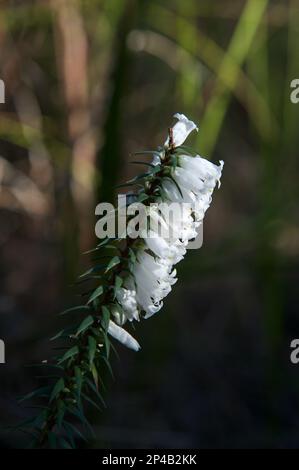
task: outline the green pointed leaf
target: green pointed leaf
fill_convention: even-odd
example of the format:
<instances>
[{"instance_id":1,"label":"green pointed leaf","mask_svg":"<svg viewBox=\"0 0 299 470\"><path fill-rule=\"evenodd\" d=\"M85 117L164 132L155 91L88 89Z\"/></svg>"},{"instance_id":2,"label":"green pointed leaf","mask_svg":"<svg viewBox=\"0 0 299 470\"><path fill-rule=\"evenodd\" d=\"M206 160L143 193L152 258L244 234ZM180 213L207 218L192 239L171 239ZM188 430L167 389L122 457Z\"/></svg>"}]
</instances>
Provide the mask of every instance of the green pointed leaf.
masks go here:
<instances>
[{"instance_id":1,"label":"green pointed leaf","mask_svg":"<svg viewBox=\"0 0 299 470\"><path fill-rule=\"evenodd\" d=\"M172 169L175 170L178 164L178 157L175 155L174 154L171 158L171 161Z\"/></svg>"},{"instance_id":2,"label":"green pointed leaf","mask_svg":"<svg viewBox=\"0 0 299 470\"><path fill-rule=\"evenodd\" d=\"M34 428L38 428L38 429L42 427L46 419L48 414L47 410L43 410L35 417L33 425Z\"/></svg>"},{"instance_id":3,"label":"green pointed leaf","mask_svg":"<svg viewBox=\"0 0 299 470\"><path fill-rule=\"evenodd\" d=\"M109 324L110 318L110 311L106 306L102 306L102 323L105 330L105 332L107 332Z\"/></svg>"},{"instance_id":4,"label":"green pointed leaf","mask_svg":"<svg viewBox=\"0 0 299 470\"><path fill-rule=\"evenodd\" d=\"M98 373L97 371L94 363L92 363L90 367L91 371L95 384L98 390Z\"/></svg>"},{"instance_id":5,"label":"green pointed leaf","mask_svg":"<svg viewBox=\"0 0 299 470\"><path fill-rule=\"evenodd\" d=\"M105 271L106 273L120 263L121 260L120 259L118 256L114 256L109 263Z\"/></svg>"},{"instance_id":6,"label":"green pointed leaf","mask_svg":"<svg viewBox=\"0 0 299 470\"><path fill-rule=\"evenodd\" d=\"M104 338L104 340L106 355L107 359L109 359L110 353L110 349L111 343L109 338L107 334L106 334Z\"/></svg>"},{"instance_id":7,"label":"green pointed leaf","mask_svg":"<svg viewBox=\"0 0 299 470\"><path fill-rule=\"evenodd\" d=\"M138 195L137 200L138 202L142 202L149 199L150 197L149 195L143 192L142 192Z\"/></svg>"},{"instance_id":8,"label":"green pointed leaf","mask_svg":"<svg viewBox=\"0 0 299 470\"><path fill-rule=\"evenodd\" d=\"M146 172L139 175L128 181L117 186L117 188L123 187L126 186L134 185L134 184L139 182L142 181L147 178L150 174L149 172Z\"/></svg>"},{"instance_id":9,"label":"green pointed leaf","mask_svg":"<svg viewBox=\"0 0 299 470\"><path fill-rule=\"evenodd\" d=\"M134 263L136 262L136 257L135 252L131 249L133 248L129 248L129 253L131 262Z\"/></svg>"},{"instance_id":10,"label":"green pointed leaf","mask_svg":"<svg viewBox=\"0 0 299 470\"><path fill-rule=\"evenodd\" d=\"M71 408L69 409L70 413L74 415L76 417L84 424L85 424L86 428L89 430L93 437L95 437L95 433L94 433L93 429L88 421L85 416L83 411L82 407L77 407L79 408Z\"/></svg>"},{"instance_id":11,"label":"green pointed leaf","mask_svg":"<svg viewBox=\"0 0 299 470\"><path fill-rule=\"evenodd\" d=\"M102 408L93 400L87 395L83 393L82 392L82 396L84 399L85 400L93 406L98 410L101 412L102 412Z\"/></svg>"},{"instance_id":12,"label":"green pointed leaf","mask_svg":"<svg viewBox=\"0 0 299 470\"><path fill-rule=\"evenodd\" d=\"M131 155L152 155L156 156L161 157L161 153L159 151L155 150L149 150L144 151L135 152Z\"/></svg>"},{"instance_id":13,"label":"green pointed leaf","mask_svg":"<svg viewBox=\"0 0 299 470\"><path fill-rule=\"evenodd\" d=\"M63 368L62 367L57 365L58 364L54 364L46 362L41 362L41 363L25 365L24 367L33 368L37 367L42 368L53 368L61 370L63 370Z\"/></svg>"},{"instance_id":14,"label":"green pointed leaf","mask_svg":"<svg viewBox=\"0 0 299 470\"><path fill-rule=\"evenodd\" d=\"M88 304L91 303L103 294L104 291L104 287L101 285L93 292L88 301Z\"/></svg>"},{"instance_id":15,"label":"green pointed leaf","mask_svg":"<svg viewBox=\"0 0 299 470\"><path fill-rule=\"evenodd\" d=\"M161 165L155 165L153 169L149 172L151 174L149 175L154 175L160 172L162 169Z\"/></svg>"},{"instance_id":16,"label":"green pointed leaf","mask_svg":"<svg viewBox=\"0 0 299 470\"><path fill-rule=\"evenodd\" d=\"M187 146L182 146L176 147L174 151L175 154L180 155L185 155L193 157L197 156L197 153L191 148Z\"/></svg>"},{"instance_id":17,"label":"green pointed leaf","mask_svg":"<svg viewBox=\"0 0 299 470\"><path fill-rule=\"evenodd\" d=\"M75 369L75 376L77 391L77 397L79 400L81 393L83 381L83 378L82 373L80 368L76 366Z\"/></svg>"},{"instance_id":18,"label":"green pointed leaf","mask_svg":"<svg viewBox=\"0 0 299 470\"><path fill-rule=\"evenodd\" d=\"M152 168L156 167L155 166L154 164L148 162L140 161L132 161L128 162L131 164L142 165L148 166Z\"/></svg>"},{"instance_id":19,"label":"green pointed leaf","mask_svg":"<svg viewBox=\"0 0 299 470\"><path fill-rule=\"evenodd\" d=\"M60 359L58 363L60 364L73 357L79 353L79 351L78 346L74 346L66 352L62 358Z\"/></svg>"},{"instance_id":20,"label":"green pointed leaf","mask_svg":"<svg viewBox=\"0 0 299 470\"><path fill-rule=\"evenodd\" d=\"M100 249L102 247L109 243L109 242L115 240L112 238L107 237L99 243L96 247L97 248L94 248L90 250L83 252L83 254L89 254Z\"/></svg>"},{"instance_id":21,"label":"green pointed leaf","mask_svg":"<svg viewBox=\"0 0 299 470\"><path fill-rule=\"evenodd\" d=\"M115 379L112 368L110 364L108 359L104 356L101 356L101 358L105 363L110 373L112 378Z\"/></svg>"},{"instance_id":22,"label":"green pointed leaf","mask_svg":"<svg viewBox=\"0 0 299 470\"><path fill-rule=\"evenodd\" d=\"M106 408L106 404L101 394L94 384L88 379L87 378L86 382L91 389L95 394L101 402L103 404L104 408Z\"/></svg>"},{"instance_id":23,"label":"green pointed leaf","mask_svg":"<svg viewBox=\"0 0 299 470\"><path fill-rule=\"evenodd\" d=\"M114 250L118 251L118 247L114 245L110 244L105 244L104 246L90 250L90 253L100 253L104 251L105 250ZM92 259L96 260L101 258L100 257L95 257Z\"/></svg>"},{"instance_id":24,"label":"green pointed leaf","mask_svg":"<svg viewBox=\"0 0 299 470\"><path fill-rule=\"evenodd\" d=\"M176 181L172 176L167 176L168 180L169 179L174 183L178 190L182 198L183 198L183 195L180 187Z\"/></svg>"},{"instance_id":25,"label":"green pointed leaf","mask_svg":"<svg viewBox=\"0 0 299 470\"><path fill-rule=\"evenodd\" d=\"M47 387L42 387L37 389L32 392L29 393L23 397L22 397L17 401L20 403L24 401L28 400L34 397L42 396L51 390L51 387L49 386L45 386Z\"/></svg>"},{"instance_id":26,"label":"green pointed leaf","mask_svg":"<svg viewBox=\"0 0 299 470\"><path fill-rule=\"evenodd\" d=\"M123 278L119 277L121 276L116 275L115 278L115 289L117 289L121 288L121 287L123 283Z\"/></svg>"},{"instance_id":27,"label":"green pointed leaf","mask_svg":"<svg viewBox=\"0 0 299 470\"><path fill-rule=\"evenodd\" d=\"M63 330L65 329L61 330L54 336L50 338L50 341L53 341L64 336L65 330Z\"/></svg>"},{"instance_id":28,"label":"green pointed leaf","mask_svg":"<svg viewBox=\"0 0 299 470\"><path fill-rule=\"evenodd\" d=\"M88 351L90 366L92 365L94 360L97 347L97 343L94 337L90 336L88 338Z\"/></svg>"},{"instance_id":29,"label":"green pointed leaf","mask_svg":"<svg viewBox=\"0 0 299 470\"><path fill-rule=\"evenodd\" d=\"M80 325L76 333L76 336L78 336L87 329L94 323L94 318L90 315L84 319Z\"/></svg>"},{"instance_id":30,"label":"green pointed leaf","mask_svg":"<svg viewBox=\"0 0 299 470\"><path fill-rule=\"evenodd\" d=\"M73 435L77 435L78 437L86 442L87 442L87 440L81 432L71 423L65 421L64 424L64 426L68 435L71 435L73 432Z\"/></svg>"},{"instance_id":31,"label":"green pointed leaf","mask_svg":"<svg viewBox=\"0 0 299 470\"><path fill-rule=\"evenodd\" d=\"M112 344L114 343L110 343L110 347L111 349L114 353L118 360L120 360L120 357L114 345Z\"/></svg>"},{"instance_id":32,"label":"green pointed leaf","mask_svg":"<svg viewBox=\"0 0 299 470\"><path fill-rule=\"evenodd\" d=\"M80 305L82 306L78 306L67 309L60 313L61 316L65 315L69 313L76 312L82 310L80 311L85 311L90 310L90 307L89 307L85 305Z\"/></svg>"},{"instance_id":33,"label":"green pointed leaf","mask_svg":"<svg viewBox=\"0 0 299 470\"><path fill-rule=\"evenodd\" d=\"M57 404L58 411L57 412L57 424L60 429L64 418L66 407L63 401L59 400Z\"/></svg>"},{"instance_id":34,"label":"green pointed leaf","mask_svg":"<svg viewBox=\"0 0 299 470\"><path fill-rule=\"evenodd\" d=\"M74 447L75 446L70 443L65 439L61 437L60 438L61 447L64 449L73 449Z\"/></svg>"},{"instance_id":35,"label":"green pointed leaf","mask_svg":"<svg viewBox=\"0 0 299 470\"><path fill-rule=\"evenodd\" d=\"M57 382L54 387L50 398L50 402L52 402L61 392L64 388L65 386L63 378L60 378Z\"/></svg>"},{"instance_id":36,"label":"green pointed leaf","mask_svg":"<svg viewBox=\"0 0 299 470\"><path fill-rule=\"evenodd\" d=\"M102 263L103 264L99 264L89 269L79 276L79 279L83 279L82 278L94 273L98 273L106 267L106 264Z\"/></svg>"}]
</instances>

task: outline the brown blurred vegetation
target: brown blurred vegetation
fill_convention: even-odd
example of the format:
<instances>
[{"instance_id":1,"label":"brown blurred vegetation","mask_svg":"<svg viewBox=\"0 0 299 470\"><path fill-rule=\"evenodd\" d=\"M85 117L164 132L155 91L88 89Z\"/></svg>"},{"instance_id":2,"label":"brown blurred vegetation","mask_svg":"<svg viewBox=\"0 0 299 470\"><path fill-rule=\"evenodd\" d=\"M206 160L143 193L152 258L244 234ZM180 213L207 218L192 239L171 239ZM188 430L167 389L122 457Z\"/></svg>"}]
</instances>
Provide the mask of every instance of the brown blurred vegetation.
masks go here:
<instances>
[{"instance_id":1,"label":"brown blurred vegetation","mask_svg":"<svg viewBox=\"0 0 299 470\"><path fill-rule=\"evenodd\" d=\"M75 278L90 260L80 254L94 245L95 205L102 200L114 201L114 185L137 172L128 165L129 153L162 144L174 112L182 112L200 124L200 133L191 140L202 156L226 162L220 191L216 192L204 225L204 246L199 252L191 251L178 270L180 280L160 314L139 326L135 332L143 347L137 356L119 346L121 361L115 363L116 382L107 384L108 411L94 418L98 439L89 445L97 447L212 447L298 447L299 370L289 362L289 340L299 336L298 305L299 230L298 219L298 119L299 107L290 102L290 80L299 77L299 6L297 0L225 0L216 2L192 0L26 0L0 2L0 77L6 85L6 104L0 104L0 337L6 341L7 364L0 367L0 424L14 423L30 414L30 410L16 405L16 397L40 383L28 365L50 356L49 336L61 326L56 312L76 302ZM0 432L3 447L17 447L25 445L20 434Z\"/></svg>"}]
</instances>

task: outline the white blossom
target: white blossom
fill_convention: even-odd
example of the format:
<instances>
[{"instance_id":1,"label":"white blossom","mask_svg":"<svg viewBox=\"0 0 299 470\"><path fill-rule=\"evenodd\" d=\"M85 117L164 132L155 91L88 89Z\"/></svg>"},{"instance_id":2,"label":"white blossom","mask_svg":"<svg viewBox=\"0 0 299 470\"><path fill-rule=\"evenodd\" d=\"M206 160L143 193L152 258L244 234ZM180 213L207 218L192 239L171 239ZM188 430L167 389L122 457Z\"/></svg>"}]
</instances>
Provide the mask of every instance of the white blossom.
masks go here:
<instances>
[{"instance_id":1,"label":"white blossom","mask_svg":"<svg viewBox=\"0 0 299 470\"><path fill-rule=\"evenodd\" d=\"M218 181L219 184L221 176L224 163L223 161L220 161L220 165L218 166L207 160L203 158L198 155L194 157L186 156L179 156L179 165L184 169L190 174L194 174L208 185L210 182L212 190Z\"/></svg>"},{"instance_id":2,"label":"white blossom","mask_svg":"<svg viewBox=\"0 0 299 470\"><path fill-rule=\"evenodd\" d=\"M180 146L184 143L188 136L192 131L196 129L198 132L198 128L194 122L190 120L183 114L176 113L174 116L178 121L173 127L172 129L173 133L173 141L174 147L176 147ZM169 136L168 138L165 142L164 146L167 147L169 146Z\"/></svg>"},{"instance_id":3,"label":"white blossom","mask_svg":"<svg viewBox=\"0 0 299 470\"><path fill-rule=\"evenodd\" d=\"M125 330L112 321L110 320L108 328L108 333L113 337L123 344L129 348L135 350L133 351L137 351L141 348L138 342Z\"/></svg>"},{"instance_id":4,"label":"white blossom","mask_svg":"<svg viewBox=\"0 0 299 470\"><path fill-rule=\"evenodd\" d=\"M141 250L137 256L137 260L134 267L134 275L137 293L137 300L145 313L145 318L148 318L161 309L163 305L162 300L170 293L172 285L177 281L176 272L172 264L168 259L155 257Z\"/></svg>"},{"instance_id":5,"label":"white blossom","mask_svg":"<svg viewBox=\"0 0 299 470\"><path fill-rule=\"evenodd\" d=\"M134 289L118 288L116 294L116 298L122 308L124 313L128 320L132 321L133 320L139 320L139 314L136 297L136 292Z\"/></svg>"},{"instance_id":6,"label":"white blossom","mask_svg":"<svg viewBox=\"0 0 299 470\"><path fill-rule=\"evenodd\" d=\"M186 253L186 249L185 244L178 239L164 238L156 236L154 232L149 232L145 242L148 248L158 257L167 259L171 264L176 264L183 259Z\"/></svg>"}]
</instances>

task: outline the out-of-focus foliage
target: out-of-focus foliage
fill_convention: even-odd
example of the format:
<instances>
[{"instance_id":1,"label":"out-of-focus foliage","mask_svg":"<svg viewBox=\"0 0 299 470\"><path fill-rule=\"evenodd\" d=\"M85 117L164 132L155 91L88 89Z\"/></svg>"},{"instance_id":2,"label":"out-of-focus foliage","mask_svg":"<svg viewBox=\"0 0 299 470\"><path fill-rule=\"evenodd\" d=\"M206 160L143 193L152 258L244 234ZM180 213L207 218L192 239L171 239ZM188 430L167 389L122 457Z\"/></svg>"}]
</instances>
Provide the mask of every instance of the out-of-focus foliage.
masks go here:
<instances>
[{"instance_id":1,"label":"out-of-focus foliage","mask_svg":"<svg viewBox=\"0 0 299 470\"><path fill-rule=\"evenodd\" d=\"M230 447L251 446L296 447L299 413L299 371L289 362L289 340L298 336L297 298L299 241L298 210L298 105L290 103L290 82L299 76L299 8L297 0L225 0L218 2L192 0L80 0L25 1L2 1L0 8L0 77L6 84L6 103L0 105L0 236L1 250L0 335L6 342L7 365L0 367L0 421L11 423L27 417L27 411L16 406L15 396L36 387L40 380L24 365L50 356L47 339L60 323L54 313L74 302L74 289L70 288L83 264L89 261L79 253L94 246L94 206L101 200L113 200L115 183L137 174L128 166L129 152L155 147L164 141L171 114L181 111L200 124L200 133L193 139L199 153L215 161L223 159L226 164L221 187L205 220L203 248L198 252L191 251L179 269L180 281L161 315L142 324L135 334L143 338L143 350L135 356L119 348L121 359L117 383L109 387L108 413L94 418L98 431L94 446L125 447ZM22 435L2 434L3 446L22 446Z\"/></svg>"}]
</instances>

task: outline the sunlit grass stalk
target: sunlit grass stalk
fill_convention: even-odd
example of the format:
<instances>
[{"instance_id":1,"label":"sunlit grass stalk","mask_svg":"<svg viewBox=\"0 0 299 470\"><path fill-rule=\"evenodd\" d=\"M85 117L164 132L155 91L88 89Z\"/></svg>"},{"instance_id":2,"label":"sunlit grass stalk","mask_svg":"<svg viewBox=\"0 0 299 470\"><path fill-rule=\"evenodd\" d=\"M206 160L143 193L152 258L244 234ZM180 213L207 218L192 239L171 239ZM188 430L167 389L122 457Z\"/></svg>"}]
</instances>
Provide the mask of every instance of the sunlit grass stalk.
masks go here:
<instances>
[{"instance_id":1,"label":"sunlit grass stalk","mask_svg":"<svg viewBox=\"0 0 299 470\"><path fill-rule=\"evenodd\" d=\"M260 135L263 135L265 128L270 132L270 126L273 131L279 129L277 121L271 113L268 103L244 71L242 61L238 61L225 50L215 42L215 40L203 31L193 22L182 15L174 12L161 5L152 4L149 10L149 16L156 26L163 34L172 37L174 43L179 44L181 49L186 51L190 54L190 59L188 67L192 68L192 74L196 75L196 70L200 70L202 77L205 70L205 76L208 68L216 77L215 91L219 88L219 105L215 99L216 110L223 105L220 115L220 120L217 125L217 117L214 129L216 137L212 137L214 131L211 131L210 139L212 138L215 142L222 126L218 126L223 122L224 115L222 114L224 109L226 114L231 97L234 96L247 111L250 118ZM190 97L191 93L189 89L185 94L187 83L186 77L183 82L182 97ZM204 98L199 94L196 99L199 106L200 106ZM177 25L178 31L171 27L174 22ZM205 137L201 136L201 144L205 145L204 138ZM221 68L225 62L225 71ZM236 81L233 77L238 77Z\"/></svg>"},{"instance_id":2,"label":"sunlit grass stalk","mask_svg":"<svg viewBox=\"0 0 299 470\"><path fill-rule=\"evenodd\" d=\"M231 88L236 87L238 79L238 70L230 66L231 58L237 65L241 67L245 60L268 3L268 0L248 0L235 29L231 40L217 74L217 82L211 99L205 112L202 124L202 133L198 139L198 145L200 145L204 152L208 154L212 153L220 131L230 102L231 94L230 89L226 88L222 81L224 77L229 77Z\"/></svg>"}]
</instances>

